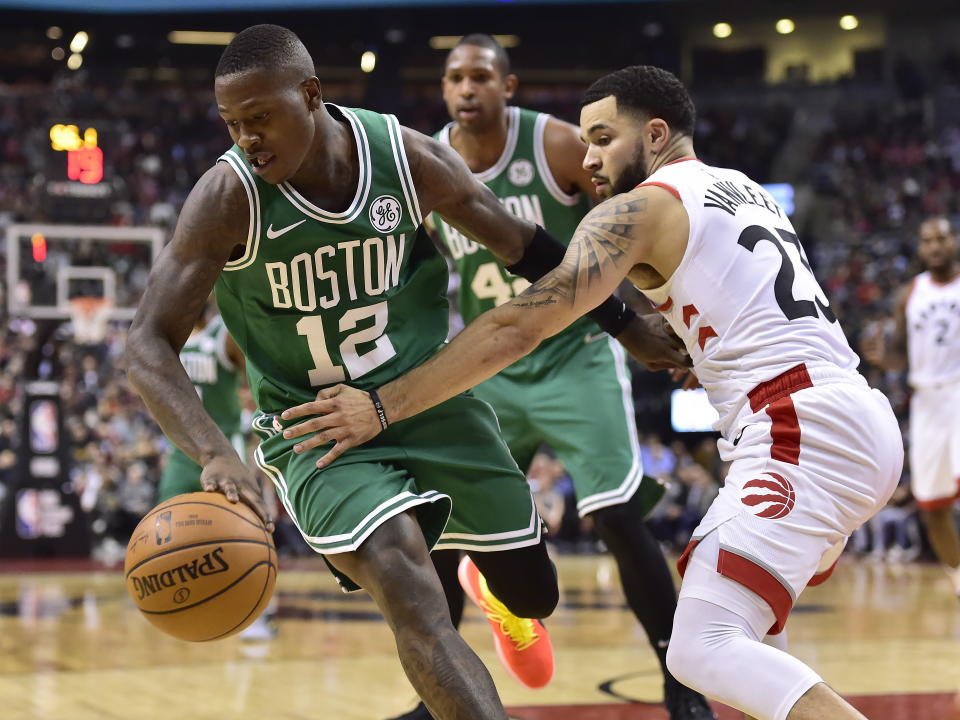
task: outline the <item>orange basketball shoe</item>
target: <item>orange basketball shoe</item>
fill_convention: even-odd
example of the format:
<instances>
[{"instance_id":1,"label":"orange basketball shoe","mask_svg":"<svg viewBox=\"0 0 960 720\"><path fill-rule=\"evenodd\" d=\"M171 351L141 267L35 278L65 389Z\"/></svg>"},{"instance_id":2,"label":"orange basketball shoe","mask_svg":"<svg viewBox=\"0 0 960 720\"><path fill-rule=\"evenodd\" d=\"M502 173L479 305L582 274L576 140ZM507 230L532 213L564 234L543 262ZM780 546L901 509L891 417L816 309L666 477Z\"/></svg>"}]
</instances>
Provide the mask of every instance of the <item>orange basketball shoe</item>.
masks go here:
<instances>
[{"instance_id":1,"label":"orange basketball shoe","mask_svg":"<svg viewBox=\"0 0 960 720\"><path fill-rule=\"evenodd\" d=\"M551 640L545 628L539 620L522 618L515 615L490 591L485 580L471 559L465 555L458 568L458 577L461 585L469 598L485 612L493 630L497 655L508 673L522 684L532 689L538 689L547 685L554 675L554 658Z\"/></svg>"}]
</instances>

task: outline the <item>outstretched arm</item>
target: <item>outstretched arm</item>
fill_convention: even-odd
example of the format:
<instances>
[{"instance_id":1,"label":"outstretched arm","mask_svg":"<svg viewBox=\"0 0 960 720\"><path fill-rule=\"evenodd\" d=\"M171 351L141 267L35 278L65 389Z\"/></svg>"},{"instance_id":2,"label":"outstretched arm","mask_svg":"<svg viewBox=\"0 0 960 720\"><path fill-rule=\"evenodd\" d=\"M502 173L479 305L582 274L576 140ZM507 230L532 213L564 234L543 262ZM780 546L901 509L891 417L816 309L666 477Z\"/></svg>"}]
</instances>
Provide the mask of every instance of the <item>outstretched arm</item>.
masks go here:
<instances>
[{"instance_id":1,"label":"outstretched arm","mask_svg":"<svg viewBox=\"0 0 960 720\"><path fill-rule=\"evenodd\" d=\"M439 353L424 364L378 389L387 421L397 422L438 404L482 382L533 350L542 340L558 332L606 298L637 263L648 257L653 241L649 234L648 189L641 189L613 199L593 209L581 222L560 265L511 301L480 316ZM294 448L298 453L335 440L337 444L317 464L326 466L347 449L372 438L382 427L367 393L341 385L321 391L317 401L285 411L284 420L315 414L321 415L284 431L287 438L317 433ZM671 359L661 367L684 365L687 356L669 344L665 337L651 335L651 342L664 343L661 354Z\"/></svg>"},{"instance_id":2,"label":"outstretched arm","mask_svg":"<svg viewBox=\"0 0 960 720\"><path fill-rule=\"evenodd\" d=\"M532 282L537 281L562 261L565 249L559 241L534 224L507 211L487 187L475 179L460 156L450 147L418 133L404 129L404 140L422 210L425 214L434 211L443 216L447 222L472 239L488 248L508 270ZM650 320L637 321L634 311L613 295L602 299L590 308L589 315L600 327L618 339L635 358L644 363L649 356L643 332L652 324ZM579 147L568 148L582 157L582 142L569 131L566 135L567 140L573 139ZM589 183L581 174L579 181Z\"/></svg>"},{"instance_id":3,"label":"outstretched arm","mask_svg":"<svg viewBox=\"0 0 960 720\"><path fill-rule=\"evenodd\" d=\"M201 479L204 490L220 490L233 502L242 499L268 522L254 478L238 457L230 442L205 410L179 359L178 354L203 308L218 276L233 250L246 241L248 209L245 192L231 169L221 162L201 178L185 202L172 241L161 253L151 271L149 282L132 324L125 353L128 376L168 438L204 469Z\"/></svg>"}]
</instances>

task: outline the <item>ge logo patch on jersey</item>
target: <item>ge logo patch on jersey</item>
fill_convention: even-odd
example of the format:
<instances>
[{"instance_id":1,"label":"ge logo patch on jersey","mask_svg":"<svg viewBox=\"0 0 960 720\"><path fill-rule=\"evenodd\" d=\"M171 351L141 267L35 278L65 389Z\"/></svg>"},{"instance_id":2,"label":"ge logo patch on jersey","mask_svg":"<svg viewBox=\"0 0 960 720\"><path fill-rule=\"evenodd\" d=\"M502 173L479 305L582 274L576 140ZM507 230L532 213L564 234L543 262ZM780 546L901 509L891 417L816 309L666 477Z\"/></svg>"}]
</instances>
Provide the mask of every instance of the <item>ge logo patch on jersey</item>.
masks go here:
<instances>
[{"instance_id":1,"label":"ge logo patch on jersey","mask_svg":"<svg viewBox=\"0 0 960 720\"><path fill-rule=\"evenodd\" d=\"M379 232L389 232L396 228L400 222L402 214L401 205L397 199L388 195L384 195L375 199L371 204L369 210L369 218L372 226Z\"/></svg>"},{"instance_id":2,"label":"ge logo patch on jersey","mask_svg":"<svg viewBox=\"0 0 960 720\"><path fill-rule=\"evenodd\" d=\"M523 187L529 185L532 181L534 177L534 169L532 163L525 159L519 159L511 163L508 169L508 178L512 184L519 187Z\"/></svg>"},{"instance_id":3,"label":"ge logo patch on jersey","mask_svg":"<svg viewBox=\"0 0 960 720\"><path fill-rule=\"evenodd\" d=\"M741 502L752 510L753 514L761 518L778 519L787 516L795 506L796 498L795 492L791 483L781 475L771 472L766 472L764 477L753 479L744 484L741 494Z\"/></svg>"}]
</instances>

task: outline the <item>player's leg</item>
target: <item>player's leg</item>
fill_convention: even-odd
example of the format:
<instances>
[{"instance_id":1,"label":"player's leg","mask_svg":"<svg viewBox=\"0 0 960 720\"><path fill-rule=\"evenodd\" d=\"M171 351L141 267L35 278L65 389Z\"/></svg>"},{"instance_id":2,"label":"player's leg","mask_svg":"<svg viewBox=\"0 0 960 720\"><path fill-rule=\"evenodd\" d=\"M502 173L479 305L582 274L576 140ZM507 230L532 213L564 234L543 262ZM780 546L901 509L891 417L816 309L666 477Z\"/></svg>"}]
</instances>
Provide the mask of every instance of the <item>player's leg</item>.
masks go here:
<instances>
[{"instance_id":1,"label":"player's leg","mask_svg":"<svg viewBox=\"0 0 960 720\"><path fill-rule=\"evenodd\" d=\"M408 678L436 719L442 720L458 718L503 719L507 717L489 673L452 625L442 589L430 561L426 543L413 513L408 510L385 521L355 551L327 556L328 560L341 572L355 581L371 594L393 631L400 659Z\"/></svg>"},{"instance_id":2,"label":"player's leg","mask_svg":"<svg viewBox=\"0 0 960 720\"><path fill-rule=\"evenodd\" d=\"M469 551L469 553L493 594L504 603L511 612L521 618L542 619L551 616L559 601L556 569L548 555L545 541L541 539L537 545L492 552Z\"/></svg>"},{"instance_id":3,"label":"player's leg","mask_svg":"<svg viewBox=\"0 0 960 720\"><path fill-rule=\"evenodd\" d=\"M954 501L957 496L957 479L960 472L960 440L953 428L957 425L954 403L947 400L938 392L918 389L911 400L910 441L911 487L930 541L936 555L943 564L953 583L955 592L960 596L960 536L953 514Z\"/></svg>"},{"instance_id":4,"label":"player's leg","mask_svg":"<svg viewBox=\"0 0 960 720\"><path fill-rule=\"evenodd\" d=\"M497 419L489 405L469 395L461 395L427 412L422 424L401 424L406 457L402 465L416 478L418 488L442 492L453 498L453 508L449 523L437 544L438 549L459 548L472 554L489 553L497 558L479 561L491 570L491 584L476 571L476 565L468 560L461 575L461 584L468 578L468 592L487 614L496 640L498 653L514 677L530 686L539 686L552 676L553 658L548 634L531 619L551 613L559 598L555 573L542 546L541 523L527 483L500 436ZM503 568L517 569L507 573Z\"/></svg>"},{"instance_id":5,"label":"player's leg","mask_svg":"<svg viewBox=\"0 0 960 720\"><path fill-rule=\"evenodd\" d=\"M784 720L792 717L791 710L808 692L823 680L811 669L789 654L762 642L769 628L778 622L768 602L741 584L717 572L720 544L719 531L715 530L702 539L690 557L685 573L676 615L674 634L668 654L669 668L680 681L759 720ZM819 718L858 718L850 706L837 696ZM816 700L825 702L819 693L815 693ZM751 682L743 682L743 677L749 677Z\"/></svg>"},{"instance_id":6,"label":"player's leg","mask_svg":"<svg viewBox=\"0 0 960 720\"><path fill-rule=\"evenodd\" d=\"M166 456L164 468L157 489L157 503L163 502L179 494L195 492L202 492L202 487L200 481L202 468L177 448L173 448Z\"/></svg>"},{"instance_id":7,"label":"player's leg","mask_svg":"<svg viewBox=\"0 0 960 720\"><path fill-rule=\"evenodd\" d=\"M570 473L576 489L580 514L592 518L599 536L616 561L626 601L644 629L661 666L664 677L665 704L674 720L713 717L704 698L679 684L670 673L665 662L676 608L676 589L664 555L644 519L663 492L653 478L644 478L635 424L629 376L622 350L614 343L603 341L585 345L565 362L562 376L575 375L577 383L555 381L538 385L533 417L537 428Z\"/></svg>"},{"instance_id":8,"label":"player's leg","mask_svg":"<svg viewBox=\"0 0 960 720\"><path fill-rule=\"evenodd\" d=\"M464 593L457 576L457 570L463 554L460 550L436 550L431 553L431 560L438 575L447 603L453 625L458 628L462 620L464 605Z\"/></svg>"},{"instance_id":9,"label":"player's leg","mask_svg":"<svg viewBox=\"0 0 960 720\"><path fill-rule=\"evenodd\" d=\"M473 392L481 400L488 403L495 409L501 435L521 471L528 467L540 443L539 439L532 436L526 409L522 401L516 402L517 397L522 395L522 389L506 375L498 375L476 387ZM434 565L448 601L454 626L459 627L464 605L463 591L456 573L462 556L460 550L435 550L432 554ZM487 577L491 584L507 589L503 581ZM511 397L515 402L508 402Z\"/></svg>"},{"instance_id":10,"label":"player's leg","mask_svg":"<svg viewBox=\"0 0 960 720\"><path fill-rule=\"evenodd\" d=\"M443 531L450 514L451 498L433 490L418 490L408 471L398 464L412 447L401 428L391 427L374 442L350 451L328 468L317 470L315 462L324 449L297 455L292 452L293 441L284 439L277 425L269 419L256 425L265 438L253 456L259 468L274 482L280 500L307 543L324 557L342 587L349 591L364 587L374 598L395 633L398 652L408 677L439 720L463 717L505 720L506 716L488 673L452 626L442 589L429 558L429 551Z\"/></svg>"},{"instance_id":11,"label":"player's leg","mask_svg":"<svg viewBox=\"0 0 960 720\"><path fill-rule=\"evenodd\" d=\"M960 538L954 517L954 501L952 497L947 503L937 507L926 507L921 510L921 515L926 528L932 546L939 560L950 569L957 569L960 564Z\"/></svg>"}]
</instances>

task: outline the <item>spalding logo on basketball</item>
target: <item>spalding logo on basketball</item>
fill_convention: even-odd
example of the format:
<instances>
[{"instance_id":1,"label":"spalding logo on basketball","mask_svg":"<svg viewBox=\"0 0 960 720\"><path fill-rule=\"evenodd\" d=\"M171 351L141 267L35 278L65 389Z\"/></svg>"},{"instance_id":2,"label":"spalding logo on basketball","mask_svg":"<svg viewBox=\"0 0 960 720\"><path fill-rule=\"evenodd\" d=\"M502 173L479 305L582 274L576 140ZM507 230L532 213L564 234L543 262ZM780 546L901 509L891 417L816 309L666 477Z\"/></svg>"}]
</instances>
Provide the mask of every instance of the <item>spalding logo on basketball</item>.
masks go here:
<instances>
[{"instance_id":1,"label":"spalding logo on basketball","mask_svg":"<svg viewBox=\"0 0 960 720\"><path fill-rule=\"evenodd\" d=\"M375 199L371 204L369 210L369 218L372 225L378 232L390 232L399 225L402 213L399 201L393 197L386 194Z\"/></svg>"},{"instance_id":2,"label":"spalding logo on basketball","mask_svg":"<svg viewBox=\"0 0 960 720\"><path fill-rule=\"evenodd\" d=\"M791 512L795 505L796 497L794 489L791 483L781 475L771 472L765 472L766 477L753 479L744 484L741 494L741 502L752 509L753 513L761 518L776 519L782 518Z\"/></svg>"}]
</instances>

